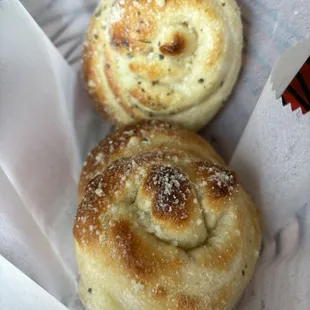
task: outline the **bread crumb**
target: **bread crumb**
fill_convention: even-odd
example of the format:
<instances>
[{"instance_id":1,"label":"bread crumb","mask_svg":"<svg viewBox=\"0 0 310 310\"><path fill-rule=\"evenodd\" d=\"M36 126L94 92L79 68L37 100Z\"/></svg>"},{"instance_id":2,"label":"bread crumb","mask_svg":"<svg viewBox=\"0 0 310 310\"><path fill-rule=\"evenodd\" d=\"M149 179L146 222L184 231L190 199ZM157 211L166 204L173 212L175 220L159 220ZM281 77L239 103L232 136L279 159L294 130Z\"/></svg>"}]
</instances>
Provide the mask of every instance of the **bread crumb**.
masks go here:
<instances>
[{"instance_id":1,"label":"bread crumb","mask_svg":"<svg viewBox=\"0 0 310 310\"><path fill-rule=\"evenodd\" d=\"M130 138L128 144L130 146L135 146L139 144L139 139L136 137L134 136Z\"/></svg>"},{"instance_id":2,"label":"bread crumb","mask_svg":"<svg viewBox=\"0 0 310 310\"><path fill-rule=\"evenodd\" d=\"M131 280L131 285L132 285L134 290L136 291L134 292L137 292L145 287L144 286L144 285L135 281L136 280Z\"/></svg>"},{"instance_id":3,"label":"bread crumb","mask_svg":"<svg viewBox=\"0 0 310 310\"><path fill-rule=\"evenodd\" d=\"M172 245L177 247L178 245L178 243L175 239L172 243Z\"/></svg>"},{"instance_id":4,"label":"bread crumb","mask_svg":"<svg viewBox=\"0 0 310 310\"><path fill-rule=\"evenodd\" d=\"M105 242L104 241L105 239L103 234L100 234L99 237L99 241L101 244Z\"/></svg>"},{"instance_id":5,"label":"bread crumb","mask_svg":"<svg viewBox=\"0 0 310 310\"><path fill-rule=\"evenodd\" d=\"M96 87L96 83L92 80L89 80L88 82L88 86L92 88Z\"/></svg>"},{"instance_id":6,"label":"bread crumb","mask_svg":"<svg viewBox=\"0 0 310 310\"><path fill-rule=\"evenodd\" d=\"M96 158L96 163L101 163L103 161L104 157L103 152L102 154L101 152L97 154L95 160Z\"/></svg>"},{"instance_id":7,"label":"bread crumb","mask_svg":"<svg viewBox=\"0 0 310 310\"><path fill-rule=\"evenodd\" d=\"M91 232L95 230L97 227L96 225L91 225L90 224L89 229Z\"/></svg>"},{"instance_id":8,"label":"bread crumb","mask_svg":"<svg viewBox=\"0 0 310 310\"><path fill-rule=\"evenodd\" d=\"M102 189L97 188L95 191L95 194L100 197L104 196L103 195L103 193Z\"/></svg>"},{"instance_id":9,"label":"bread crumb","mask_svg":"<svg viewBox=\"0 0 310 310\"><path fill-rule=\"evenodd\" d=\"M159 5L157 6L164 7L165 3L165 0L156 0L156 3Z\"/></svg>"}]
</instances>

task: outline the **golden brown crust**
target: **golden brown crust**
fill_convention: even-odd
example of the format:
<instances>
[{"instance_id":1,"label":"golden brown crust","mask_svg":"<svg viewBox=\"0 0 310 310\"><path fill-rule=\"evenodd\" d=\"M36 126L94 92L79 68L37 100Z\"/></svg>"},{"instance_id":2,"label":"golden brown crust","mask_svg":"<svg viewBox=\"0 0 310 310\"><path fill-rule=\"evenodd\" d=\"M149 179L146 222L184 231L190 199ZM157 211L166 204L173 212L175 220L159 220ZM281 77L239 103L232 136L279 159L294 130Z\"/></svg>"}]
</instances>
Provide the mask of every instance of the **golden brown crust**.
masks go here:
<instances>
[{"instance_id":1,"label":"golden brown crust","mask_svg":"<svg viewBox=\"0 0 310 310\"><path fill-rule=\"evenodd\" d=\"M126 272L132 275L133 279L136 276L147 281L150 277L158 272L160 268L161 262L164 260L161 255L157 253L153 255L149 255L152 251L148 245L140 239L140 237L133 233L130 228L131 224L124 220L113 223L113 224L110 230L111 238L111 242L116 251L115 256Z\"/></svg>"},{"instance_id":2,"label":"golden brown crust","mask_svg":"<svg viewBox=\"0 0 310 310\"><path fill-rule=\"evenodd\" d=\"M168 166L156 165L151 168L145 181L142 185L142 188L151 199L151 204L152 216L158 220L162 219L170 222L175 225L182 224L190 221L191 207L193 203L193 195L190 186L189 181L183 173L177 168Z\"/></svg>"},{"instance_id":3,"label":"golden brown crust","mask_svg":"<svg viewBox=\"0 0 310 310\"><path fill-rule=\"evenodd\" d=\"M258 213L251 199L239 183L234 173L230 171L207 143L191 132L160 121L145 121L116 130L100 143L89 155L81 175L80 189L81 201L76 216L73 230L76 248L76 254L81 275L80 294L86 309L138 309L164 309L231 310L236 303L252 275L257 260L261 237ZM91 287L94 291L92 297L85 293L85 287ZM90 181L88 175L96 176Z\"/></svg>"},{"instance_id":4,"label":"golden brown crust","mask_svg":"<svg viewBox=\"0 0 310 310\"><path fill-rule=\"evenodd\" d=\"M226 0L224 6L217 0L206 1L198 0L154 0L150 1L142 0L133 2L129 0L101 0L90 23L86 38L83 56L83 69L87 87L100 114L107 115L116 124L127 124L143 119L157 118L180 124L191 129L199 129L212 118L229 95L235 83L241 65L242 29L239 9L234 0Z\"/></svg>"},{"instance_id":5,"label":"golden brown crust","mask_svg":"<svg viewBox=\"0 0 310 310\"><path fill-rule=\"evenodd\" d=\"M173 36L172 41L161 46L160 46L159 50L160 50L162 54L171 56L175 56L180 54L184 51L185 47L185 40L181 33L176 32Z\"/></svg>"},{"instance_id":6,"label":"golden brown crust","mask_svg":"<svg viewBox=\"0 0 310 310\"><path fill-rule=\"evenodd\" d=\"M167 290L163 287L159 285L157 285L152 289L152 293L155 298L159 298L162 299L166 298L167 294Z\"/></svg>"},{"instance_id":7,"label":"golden brown crust","mask_svg":"<svg viewBox=\"0 0 310 310\"><path fill-rule=\"evenodd\" d=\"M90 152L82 170L79 187L79 202L83 195L83 191L88 182L115 160L120 158L137 154L141 152L158 148L164 149L168 147L171 149L171 141L174 141L174 148L178 150L183 150L191 152L195 155L203 158L204 154L208 152L208 157L215 163L223 164L222 160L211 147L208 143L205 142L202 138L183 128L160 121L154 120L146 120L119 129L109 135L104 139Z\"/></svg>"},{"instance_id":8,"label":"golden brown crust","mask_svg":"<svg viewBox=\"0 0 310 310\"><path fill-rule=\"evenodd\" d=\"M198 310L199 308L199 299L194 297L184 295L180 295L176 297L177 310Z\"/></svg>"},{"instance_id":9,"label":"golden brown crust","mask_svg":"<svg viewBox=\"0 0 310 310\"><path fill-rule=\"evenodd\" d=\"M199 181L203 182L203 180L208 180L206 184L208 191L208 196L213 200L227 197L232 192L235 190L238 184L237 179L235 173L223 167L216 165L210 163L205 161L200 162L196 162L192 164L193 168L197 171L197 177Z\"/></svg>"}]
</instances>

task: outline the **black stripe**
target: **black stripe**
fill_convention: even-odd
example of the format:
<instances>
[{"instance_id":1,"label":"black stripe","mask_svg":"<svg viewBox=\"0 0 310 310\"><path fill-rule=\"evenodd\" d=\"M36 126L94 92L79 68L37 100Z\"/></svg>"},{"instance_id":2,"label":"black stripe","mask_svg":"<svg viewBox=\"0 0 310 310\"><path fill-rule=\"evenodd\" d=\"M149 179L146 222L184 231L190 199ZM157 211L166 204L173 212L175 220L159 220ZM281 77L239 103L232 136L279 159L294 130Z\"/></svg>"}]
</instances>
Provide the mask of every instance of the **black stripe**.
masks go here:
<instances>
[{"instance_id":1,"label":"black stripe","mask_svg":"<svg viewBox=\"0 0 310 310\"><path fill-rule=\"evenodd\" d=\"M284 99L283 95L281 98L282 98L282 105L285 106L289 103Z\"/></svg>"},{"instance_id":2,"label":"black stripe","mask_svg":"<svg viewBox=\"0 0 310 310\"><path fill-rule=\"evenodd\" d=\"M298 81L299 82L302 89L307 100L309 105L310 105L310 92L304 79L301 73L299 71L296 76Z\"/></svg>"},{"instance_id":3,"label":"black stripe","mask_svg":"<svg viewBox=\"0 0 310 310\"><path fill-rule=\"evenodd\" d=\"M309 57L306 62L306 63L310 65L310 55Z\"/></svg>"},{"instance_id":4,"label":"black stripe","mask_svg":"<svg viewBox=\"0 0 310 310\"><path fill-rule=\"evenodd\" d=\"M299 96L299 95L295 90L293 87L289 86L288 85L287 91L292 95L294 96L296 100L298 100L301 105L303 106L306 111L310 111L310 105L308 106L307 102L303 100L303 98Z\"/></svg>"}]
</instances>

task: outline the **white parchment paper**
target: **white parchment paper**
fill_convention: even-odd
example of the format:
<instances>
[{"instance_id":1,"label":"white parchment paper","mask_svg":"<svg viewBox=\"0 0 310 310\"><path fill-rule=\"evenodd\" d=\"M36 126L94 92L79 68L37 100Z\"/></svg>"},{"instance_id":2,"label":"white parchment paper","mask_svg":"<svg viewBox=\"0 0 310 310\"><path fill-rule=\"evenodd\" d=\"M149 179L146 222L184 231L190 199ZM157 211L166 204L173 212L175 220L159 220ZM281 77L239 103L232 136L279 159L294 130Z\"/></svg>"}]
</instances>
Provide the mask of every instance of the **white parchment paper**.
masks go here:
<instances>
[{"instance_id":1,"label":"white parchment paper","mask_svg":"<svg viewBox=\"0 0 310 310\"><path fill-rule=\"evenodd\" d=\"M49 294L9 262L1 256L0 257L0 309L3 310L23 310L27 309L36 310L66 310L67 308Z\"/></svg>"},{"instance_id":2,"label":"white parchment paper","mask_svg":"<svg viewBox=\"0 0 310 310\"><path fill-rule=\"evenodd\" d=\"M310 163L310 113L303 115L300 109L293 112L290 105L283 107L280 97L296 73L310 55L310 39L293 48L283 55L274 68L234 153L230 165L236 172L244 185L253 196L262 216L264 237L263 248L254 279L250 285L240 305L240 309L279 309L288 310L292 309L305 310L309 309L310 301Z\"/></svg>"},{"instance_id":3,"label":"white parchment paper","mask_svg":"<svg viewBox=\"0 0 310 310\"><path fill-rule=\"evenodd\" d=\"M77 75L70 67L21 5L18 1L1 1L0 6L0 158L0 253L63 303L72 306L76 297L76 278L75 263L72 251L72 224L76 208L76 194L80 168L87 149L91 148L99 138L106 133L110 125L100 120L93 111Z\"/></svg>"},{"instance_id":4,"label":"white parchment paper","mask_svg":"<svg viewBox=\"0 0 310 310\"><path fill-rule=\"evenodd\" d=\"M81 84L78 61L82 42L82 36L96 1L47 0L23 2L43 29L39 28L18 0L2 1L0 3L0 254L70 309L79 309L76 291L77 274L74 261L71 230L76 207L77 184L82 160L94 144L110 130L110 125L97 117ZM309 273L302 272L309 266L309 217L308 204L287 204L284 213L281 208L281 189L289 190L290 186L277 187L288 180L279 179L277 174L268 175L268 185L278 194L276 201L270 201L271 190L264 192L261 185L267 169L266 158L247 151L253 144L246 142L257 137L249 136L249 132L256 135L263 133L265 118L256 118L255 113L240 142L232 161L233 167L239 168L247 165L243 163L245 153L247 162L259 161L251 172L260 178L248 183L247 175L240 171L241 182L255 185L250 189L262 210L263 216L269 220L265 222L268 233L265 237L262 257L256 275L241 304L241 309L299 309L306 310L309 303ZM245 0L239 1L243 14L245 29L245 41L244 64L240 79L230 103L202 134L210 139L225 158L229 159L236 146L275 61L284 50L305 37L309 29L310 6L307 0L293 1L260 1ZM282 112L292 121L291 125L297 128L302 115L290 113L289 107L284 109L270 94L271 90L267 84L267 93L262 95L256 111L262 111L271 97L276 104L274 113ZM293 187L285 197L292 201L294 197L307 197L307 186L301 186L298 193ZM289 170L294 158L294 148L290 160L277 167ZM261 150L265 150L264 138L260 136ZM44 36L45 31L59 50ZM299 144L299 151L310 151ZM298 179L299 184L305 185L307 180ZM71 66L62 58L61 54L70 62ZM12 284L18 277L11 276ZM281 143L276 151L281 153ZM275 127L274 136L280 131ZM307 123L299 127L303 130ZM251 124L256 124L256 131Z\"/></svg>"}]
</instances>

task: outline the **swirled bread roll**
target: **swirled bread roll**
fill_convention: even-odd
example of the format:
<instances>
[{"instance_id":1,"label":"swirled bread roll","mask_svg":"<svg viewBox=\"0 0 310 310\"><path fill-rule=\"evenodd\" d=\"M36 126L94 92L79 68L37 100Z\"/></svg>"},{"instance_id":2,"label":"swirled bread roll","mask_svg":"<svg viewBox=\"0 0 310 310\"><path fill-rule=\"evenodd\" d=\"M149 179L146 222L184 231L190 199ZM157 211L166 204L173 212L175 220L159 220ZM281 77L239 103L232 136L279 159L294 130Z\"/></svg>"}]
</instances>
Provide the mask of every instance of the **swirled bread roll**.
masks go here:
<instances>
[{"instance_id":1,"label":"swirled bread roll","mask_svg":"<svg viewBox=\"0 0 310 310\"><path fill-rule=\"evenodd\" d=\"M154 118L180 124L190 129L197 130L205 124L215 115L231 92L237 78L241 63L242 40L242 27L239 9L234 0L141 0L137 1L125 0L102 0L99 5L91 21L86 38L83 60L84 76L98 112L118 124L126 124L143 119Z\"/></svg>"},{"instance_id":2,"label":"swirled bread roll","mask_svg":"<svg viewBox=\"0 0 310 310\"><path fill-rule=\"evenodd\" d=\"M158 309L209 310L229 310L234 307L252 276L260 248L261 236L258 213L251 199L239 183L234 173L224 166L222 161L209 145L193 133L158 121L146 121L139 124L124 128L111 135L91 152L81 175L80 193L83 197L78 209L73 229L77 261L80 273L79 291L82 302L87 310L122 310ZM95 172L95 177L87 183L87 174Z\"/></svg>"}]
</instances>

